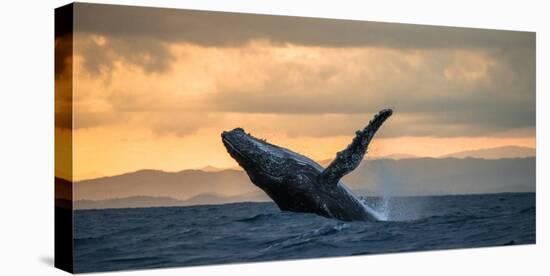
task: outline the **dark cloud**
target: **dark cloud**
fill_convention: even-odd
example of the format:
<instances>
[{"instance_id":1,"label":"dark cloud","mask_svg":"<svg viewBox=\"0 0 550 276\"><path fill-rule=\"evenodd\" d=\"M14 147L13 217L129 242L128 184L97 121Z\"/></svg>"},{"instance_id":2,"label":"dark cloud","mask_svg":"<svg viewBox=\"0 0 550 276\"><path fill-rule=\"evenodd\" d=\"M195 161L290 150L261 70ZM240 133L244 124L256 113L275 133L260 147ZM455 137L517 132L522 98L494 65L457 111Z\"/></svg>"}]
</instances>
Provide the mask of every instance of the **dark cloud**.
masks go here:
<instances>
[{"instance_id":1,"label":"dark cloud","mask_svg":"<svg viewBox=\"0 0 550 276\"><path fill-rule=\"evenodd\" d=\"M55 37L55 70L54 72L56 80L61 77L62 73L68 74L72 74L72 63L73 49L72 36L68 35L63 36L59 36Z\"/></svg>"},{"instance_id":2,"label":"dark cloud","mask_svg":"<svg viewBox=\"0 0 550 276\"><path fill-rule=\"evenodd\" d=\"M110 37L99 42L100 38L92 35L90 36L78 36L77 45L77 53L82 53L83 57L83 65L87 73L96 74L103 72L108 73L112 69L116 62L123 62L137 66L148 73L166 71L169 67L173 57L166 46L162 42L156 41L146 37L138 36L133 36L124 38Z\"/></svg>"},{"instance_id":3,"label":"dark cloud","mask_svg":"<svg viewBox=\"0 0 550 276\"><path fill-rule=\"evenodd\" d=\"M57 35L55 38L55 69L54 73L55 87L55 127L61 129L72 129L73 92L73 78L72 55L72 37L69 35Z\"/></svg>"},{"instance_id":4,"label":"dark cloud","mask_svg":"<svg viewBox=\"0 0 550 276\"><path fill-rule=\"evenodd\" d=\"M283 44L288 43L309 46L334 47L361 47L366 46L405 49L432 48L483 48L514 49L535 49L535 33L524 32L403 24L297 17L202 11L77 3L75 7L75 31L78 33L103 35L112 40L104 47L91 47L80 49L92 74L102 69L108 70L112 67L113 57L120 57L142 67L147 72L158 72L166 69L172 57L167 48L167 43L187 43L215 47L233 47L242 46L254 40L267 40L274 44Z\"/></svg>"},{"instance_id":5,"label":"dark cloud","mask_svg":"<svg viewBox=\"0 0 550 276\"><path fill-rule=\"evenodd\" d=\"M64 112L56 111L55 114L55 127L61 129L66 129L70 130L73 128L72 123L73 123L72 118L72 113L70 112Z\"/></svg>"},{"instance_id":6,"label":"dark cloud","mask_svg":"<svg viewBox=\"0 0 550 276\"><path fill-rule=\"evenodd\" d=\"M303 45L337 47L362 46L374 46L398 48L480 48L502 47L511 48L523 47L532 48L535 44L535 33L509 31L402 24L296 17L186 10L77 3L75 11L75 27L77 31L93 33L117 37L142 36L156 40L172 42L185 42L209 46L237 46L245 44L254 39L267 39L275 43L290 43Z\"/></svg>"}]
</instances>

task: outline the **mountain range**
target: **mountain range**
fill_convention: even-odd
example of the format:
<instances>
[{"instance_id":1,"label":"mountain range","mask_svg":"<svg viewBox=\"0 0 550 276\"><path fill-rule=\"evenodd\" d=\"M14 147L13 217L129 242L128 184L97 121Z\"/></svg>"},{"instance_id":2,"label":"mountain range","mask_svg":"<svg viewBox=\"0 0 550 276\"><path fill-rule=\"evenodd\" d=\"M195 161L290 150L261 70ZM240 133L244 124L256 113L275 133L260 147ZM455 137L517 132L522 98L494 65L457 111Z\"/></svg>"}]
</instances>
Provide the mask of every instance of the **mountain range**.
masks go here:
<instances>
[{"instance_id":1,"label":"mountain range","mask_svg":"<svg viewBox=\"0 0 550 276\"><path fill-rule=\"evenodd\" d=\"M536 150L535 148L515 146L504 146L502 147L491 148L485 149L471 150L452 153L441 156L441 158L453 157L456 158L477 158L490 159L511 158L536 157Z\"/></svg>"}]
</instances>

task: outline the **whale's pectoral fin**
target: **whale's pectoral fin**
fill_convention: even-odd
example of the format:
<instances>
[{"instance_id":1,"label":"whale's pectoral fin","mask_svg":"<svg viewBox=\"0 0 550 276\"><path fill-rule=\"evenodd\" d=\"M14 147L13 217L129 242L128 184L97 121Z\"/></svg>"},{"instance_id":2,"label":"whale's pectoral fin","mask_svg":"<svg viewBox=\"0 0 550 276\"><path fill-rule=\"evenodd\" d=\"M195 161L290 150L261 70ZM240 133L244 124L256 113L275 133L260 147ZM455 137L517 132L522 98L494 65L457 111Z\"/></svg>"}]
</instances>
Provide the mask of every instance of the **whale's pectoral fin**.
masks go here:
<instances>
[{"instance_id":1,"label":"whale's pectoral fin","mask_svg":"<svg viewBox=\"0 0 550 276\"><path fill-rule=\"evenodd\" d=\"M320 175L320 182L329 185L335 185L342 177L355 169L360 163L366 153L369 144L377 131L387 118L391 116L393 112L391 109L385 109L376 114L375 116L364 129L356 132L356 135L352 141L347 147L347 148L337 153L336 157Z\"/></svg>"}]
</instances>

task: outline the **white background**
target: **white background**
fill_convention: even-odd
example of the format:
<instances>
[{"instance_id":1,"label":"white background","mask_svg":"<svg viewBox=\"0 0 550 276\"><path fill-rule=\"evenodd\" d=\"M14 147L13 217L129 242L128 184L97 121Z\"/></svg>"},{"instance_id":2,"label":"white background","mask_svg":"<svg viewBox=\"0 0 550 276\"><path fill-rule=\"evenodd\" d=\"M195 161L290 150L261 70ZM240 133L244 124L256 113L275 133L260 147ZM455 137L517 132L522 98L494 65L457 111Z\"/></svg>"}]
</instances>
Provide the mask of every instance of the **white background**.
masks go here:
<instances>
[{"instance_id":1,"label":"white background","mask_svg":"<svg viewBox=\"0 0 550 276\"><path fill-rule=\"evenodd\" d=\"M331 275L349 273L368 275L420 274L425 275L548 275L550 255L548 214L549 198L548 179L549 149L548 145L549 129L544 119L548 117L548 91L549 63L550 9L544 5L545 1L516 1L510 4L503 1L420 1L345 1L341 0L328 2L312 1L263 0L249 1L96 1L106 3L273 14L410 23L534 31L537 33L537 245L458 250L292 261L166 269L111 273L109 275L231 275ZM13 1L3 3L0 13L0 69L0 161L0 275L61 275L66 273L53 268L53 164L54 84L53 80L54 34L54 8L68 3L64 1Z\"/></svg>"}]
</instances>

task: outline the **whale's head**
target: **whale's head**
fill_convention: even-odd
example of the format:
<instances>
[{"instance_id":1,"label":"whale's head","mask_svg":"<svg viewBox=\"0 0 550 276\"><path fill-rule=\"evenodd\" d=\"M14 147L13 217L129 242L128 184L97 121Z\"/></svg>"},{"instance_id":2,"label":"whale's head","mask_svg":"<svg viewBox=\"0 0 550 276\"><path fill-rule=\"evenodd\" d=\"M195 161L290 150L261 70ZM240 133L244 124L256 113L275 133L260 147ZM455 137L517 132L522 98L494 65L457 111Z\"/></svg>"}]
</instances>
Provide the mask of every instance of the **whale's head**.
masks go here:
<instances>
[{"instance_id":1,"label":"whale's head","mask_svg":"<svg viewBox=\"0 0 550 276\"><path fill-rule=\"evenodd\" d=\"M230 131L224 131L221 135L222 141L228 152L247 173L254 184L265 191L273 197L274 193L290 189L294 191L300 189L299 185L293 184L294 180L297 176L307 178L310 174L312 178L317 176L322 169L318 164L306 157L281 147L271 144L264 140L255 137L247 133L241 128L236 128ZM309 181L300 181L301 184ZM303 172L297 174L296 171Z\"/></svg>"},{"instance_id":2,"label":"whale's head","mask_svg":"<svg viewBox=\"0 0 550 276\"><path fill-rule=\"evenodd\" d=\"M259 139L247 133L241 128L236 128L230 131L224 131L221 135L223 143L231 157L235 159L240 166L252 177L258 178L265 177L272 178L272 180L282 177L285 167L285 153L283 149L277 146L267 143L265 140Z\"/></svg>"}]
</instances>

